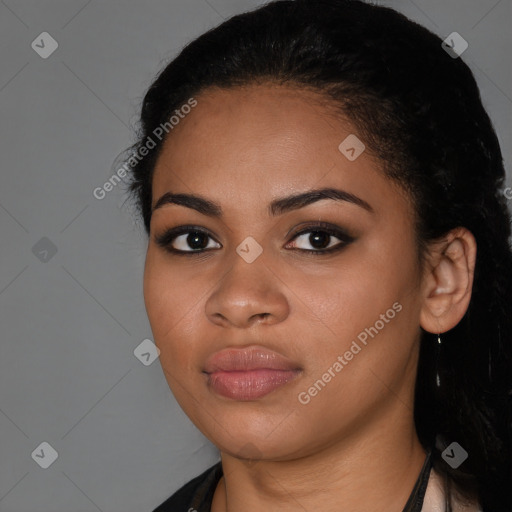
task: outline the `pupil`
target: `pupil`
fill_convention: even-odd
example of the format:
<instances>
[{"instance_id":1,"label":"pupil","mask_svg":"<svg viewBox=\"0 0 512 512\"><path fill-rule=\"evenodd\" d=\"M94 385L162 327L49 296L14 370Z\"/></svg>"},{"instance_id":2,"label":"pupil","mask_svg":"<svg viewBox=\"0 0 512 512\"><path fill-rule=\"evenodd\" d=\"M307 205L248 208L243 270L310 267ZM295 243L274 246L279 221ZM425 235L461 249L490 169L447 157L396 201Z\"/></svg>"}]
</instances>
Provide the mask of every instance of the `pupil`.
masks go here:
<instances>
[{"instance_id":1,"label":"pupil","mask_svg":"<svg viewBox=\"0 0 512 512\"><path fill-rule=\"evenodd\" d=\"M192 249L202 249L206 247L207 245L207 237L204 233L196 232L191 232L187 237L187 242Z\"/></svg>"},{"instance_id":2,"label":"pupil","mask_svg":"<svg viewBox=\"0 0 512 512\"><path fill-rule=\"evenodd\" d=\"M313 247L321 249L324 248L329 245L329 241L330 235L327 233L319 231L312 231L309 237L309 241Z\"/></svg>"}]
</instances>

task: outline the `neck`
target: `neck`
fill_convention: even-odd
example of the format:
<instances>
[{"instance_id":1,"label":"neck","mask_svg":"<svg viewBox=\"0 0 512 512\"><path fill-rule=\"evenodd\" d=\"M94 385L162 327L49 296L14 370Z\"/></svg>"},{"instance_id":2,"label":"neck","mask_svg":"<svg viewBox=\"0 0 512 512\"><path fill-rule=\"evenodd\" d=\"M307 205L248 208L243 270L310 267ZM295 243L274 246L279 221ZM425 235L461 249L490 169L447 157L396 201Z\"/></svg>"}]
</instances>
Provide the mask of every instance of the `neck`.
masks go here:
<instances>
[{"instance_id":1,"label":"neck","mask_svg":"<svg viewBox=\"0 0 512 512\"><path fill-rule=\"evenodd\" d=\"M404 416L404 404L400 406L366 428L335 442L312 454L291 460L281 461L260 460L249 463L221 452L224 477L220 480L214 496L211 512L233 512L243 510L254 512L310 510L321 510L325 512L337 512L344 510L355 512L402 512L422 468L426 454L417 437L412 412Z\"/></svg>"}]
</instances>

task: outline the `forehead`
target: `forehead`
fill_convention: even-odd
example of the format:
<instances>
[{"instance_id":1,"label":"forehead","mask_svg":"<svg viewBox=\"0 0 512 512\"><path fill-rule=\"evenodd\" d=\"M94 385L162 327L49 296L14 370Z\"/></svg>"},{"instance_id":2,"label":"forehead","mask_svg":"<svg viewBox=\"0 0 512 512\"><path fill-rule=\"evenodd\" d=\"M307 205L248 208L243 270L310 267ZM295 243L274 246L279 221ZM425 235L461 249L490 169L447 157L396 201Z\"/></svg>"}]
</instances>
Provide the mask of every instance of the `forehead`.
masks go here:
<instances>
[{"instance_id":1,"label":"forehead","mask_svg":"<svg viewBox=\"0 0 512 512\"><path fill-rule=\"evenodd\" d=\"M366 150L352 162L340 151L339 146L347 137L356 135L354 126L340 115L339 109L323 95L312 90L273 84L263 84L225 89L208 89L196 96L197 106L175 127L166 140L156 165L153 180L153 203L165 192L199 193L216 200L240 199L242 193L246 206L267 203L271 198L319 186L342 186L346 189L364 190L370 196L388 188L396 194L392 183L383 175L378 161Z\"/></svg>"}]
</instances>

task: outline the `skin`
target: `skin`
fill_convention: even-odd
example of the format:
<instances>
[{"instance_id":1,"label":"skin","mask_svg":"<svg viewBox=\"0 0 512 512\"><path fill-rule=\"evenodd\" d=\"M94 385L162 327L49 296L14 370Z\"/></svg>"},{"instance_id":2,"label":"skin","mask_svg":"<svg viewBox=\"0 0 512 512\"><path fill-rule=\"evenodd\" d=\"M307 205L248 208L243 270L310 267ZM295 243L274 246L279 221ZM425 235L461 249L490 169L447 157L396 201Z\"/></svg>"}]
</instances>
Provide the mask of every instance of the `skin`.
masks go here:
<instances>
[{"instance_id":1,"label":"skin","mask_svg":"<svg viewBox=\"0 0 512 512\"><path fill-rule=\"evenodd\" d=\"M457 324L465 313L470 299L477 245L471 233L461 227L431 246L424 266L420 266L413 228L414 208L408 196L393 182L386 178L368 149L351 162L339 150L337 145L356 129L340 117L315 92L267 83L229 90L209 89L196 96L198 104L172 131L156 164L152 187L154 205L165 192L199 195L222 206L222 218L207 216L183 205L167 204L153 211L144 277L144 292L147 312L168 384L181 407L203 434L220 449L224 474L214 494L212 511L340 511L340 505L353 512L402 511L424 462L425 452L417 438L413 418L413 395L419 349L420 326L433 333L443 333ZM242 347L255 344L274 350L298 364L302 370L296 379L253 402L230 400L212 392L202 371L208 355L227 347ZM350 347L364 329L372 326L396 301L403 307L306 406L298 402L298 394L308 390ZM373 213L353 203L325 199L273 217L266 207L274 199L327 186L348 191L372 205ZM203 228L212 236L207 249L190 257L170 254L154 240L167 229L187 224ZM294 239L295 233L320 221L336 225L354 237L353 242L330 254L307 254L304 249L316 250L307 235ZM254 238L264 250L256 260L248 264L235 250L248 235ZM174 247L191 251L185 235L173 241ZM335 236L328 242L332 247L340 242Z\"/></svg>"}]
</instances>

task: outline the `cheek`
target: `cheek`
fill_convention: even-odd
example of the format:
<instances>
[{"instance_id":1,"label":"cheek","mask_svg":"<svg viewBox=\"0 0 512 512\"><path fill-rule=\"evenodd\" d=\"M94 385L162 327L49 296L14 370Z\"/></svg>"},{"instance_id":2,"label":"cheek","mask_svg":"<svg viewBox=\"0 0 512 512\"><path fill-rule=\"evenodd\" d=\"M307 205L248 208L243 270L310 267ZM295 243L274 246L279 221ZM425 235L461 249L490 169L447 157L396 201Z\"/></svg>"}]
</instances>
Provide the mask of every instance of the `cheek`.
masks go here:
<instances>
[{"instance_id":1,"label":"cheek","mask_svg":"<svg viewBox=\"0 0 512 512\"><path fill-rule=\"evenodd\" d=\"M169 368L187 368L194 352L194 348L190 341L192 334L190 330L195 323L194 318L197 314L201 298L206 291L197 279L190 278L175 270L171 270L171 265L165 262L165 255L156 254L156 251L149 249L147 254L144 275L144 297L147 314L153 334L155 343L161 351L160 357L162 364Z\"/></svg>"},{"instance_id":2,"label":"cheek","mask_svg":"<svg viewBox=\"0 0 512 512\"><path fill-rule=\"evenodd\" d=\"M417 282L418 271L413 243L403 239L401 243L388 243L389 238L381 237L368 241L362 246L345 255L341 263L323 275L310 276L302 280L301 290L303 309L307 316L298 331L304 353L308 353L311 375L317 377L328 369L336 359L350 349L355 340L361 347L361 353L351 359L350 366L371 365L378 364L384 372L391 372L394 362L407 357L417 333L419 306ZM396 348L395 359L388 357Z\"/></svg>"},{"instance_id":3,"label":"cheek","mask_svg":"<svg viewBox=\"0 0 512 512\"><path fill-rule=\"evenodd\" d=\"M397 301L410 301L414 293L414 285L416 277L416 270L411 256L402 254L401 259L390 250L382 249L380 250L354 251L353 257L344 259L342 264L321 275L302 277L297 284L297 295L305 306L305 312L309 311L311 318L319 320L327 333L331 331L331 336L340 339L344 339L371 325Z\"/></svg>"}]
</instances>

